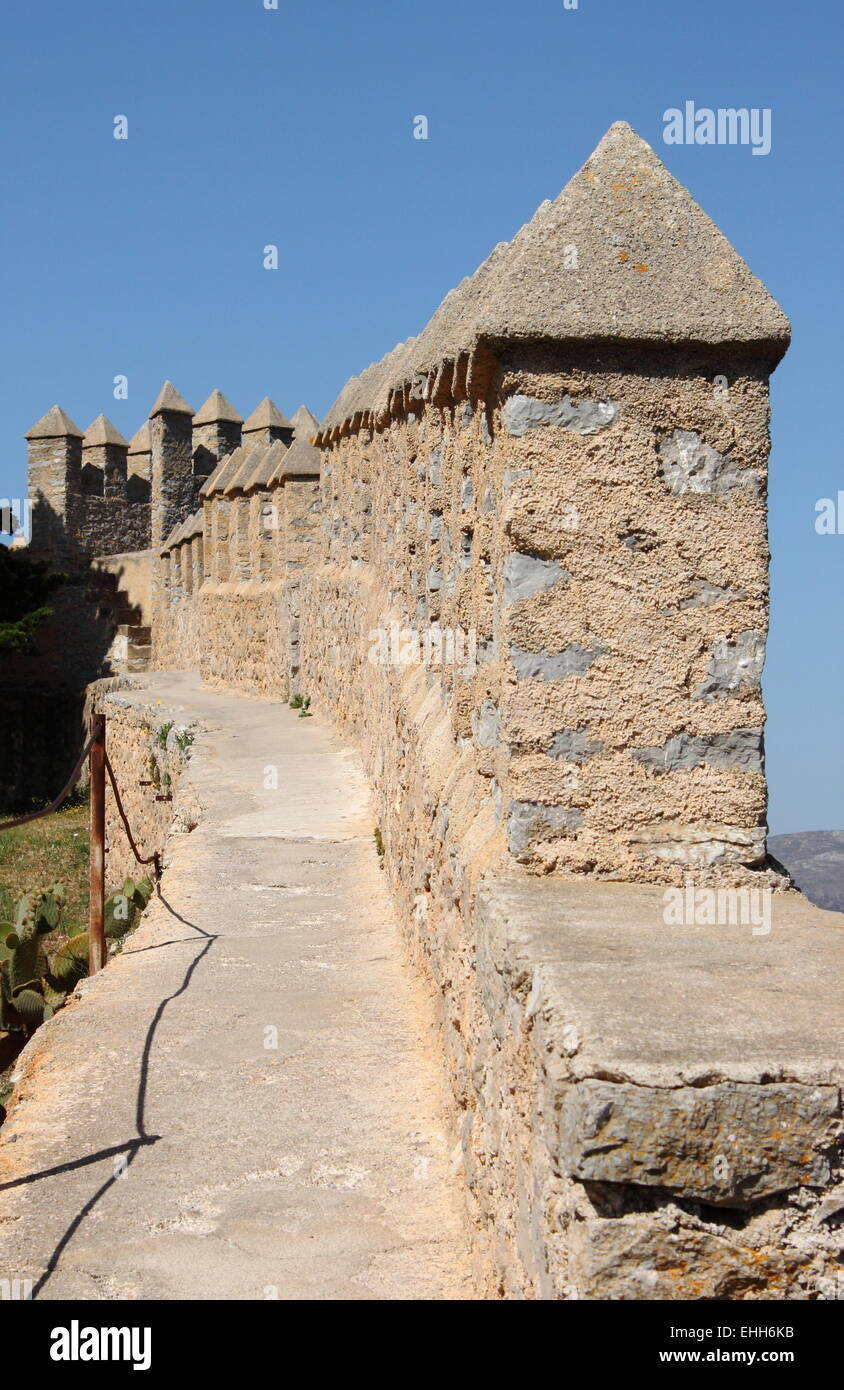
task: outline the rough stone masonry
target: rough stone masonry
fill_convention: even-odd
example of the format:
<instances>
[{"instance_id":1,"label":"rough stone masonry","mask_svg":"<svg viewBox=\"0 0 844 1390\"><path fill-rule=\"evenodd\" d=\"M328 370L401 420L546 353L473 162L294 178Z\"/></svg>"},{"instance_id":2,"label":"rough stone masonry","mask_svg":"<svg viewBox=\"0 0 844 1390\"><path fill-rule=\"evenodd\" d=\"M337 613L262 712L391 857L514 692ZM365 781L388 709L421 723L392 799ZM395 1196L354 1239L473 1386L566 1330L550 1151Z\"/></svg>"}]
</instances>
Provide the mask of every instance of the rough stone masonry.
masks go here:
<instances>
[{"instance_id":1,"label":"rough stone masonry","mask_svg":"<svg viewBox=\"0 0 844 1390\"><path fill-rule=\"evenodd\" d=\"M200 667L209 681L259 695L307 694L360 748L372 787L388 871L414 957L438 986L469 1205L506 1297L823 1298L841 1273L841 1015L830 985L840 967L840 919L809 908L767 856L761 677L768 617L767 482L770 376L789 344L788 320L723 236L630 126L615 124L563 192L447 296L425 329L348 382L322 424L304 418L294 437L268 414L252 447L203 424L203 448L213 456L194 494L189 486L189 406L165 390L153 415L153 518L167 515L153 539L153 663ZM746 926L668 928L662 916L663 888L688 884L774 892L773 932L761 938Z\"/></svg>"}]
</instances>

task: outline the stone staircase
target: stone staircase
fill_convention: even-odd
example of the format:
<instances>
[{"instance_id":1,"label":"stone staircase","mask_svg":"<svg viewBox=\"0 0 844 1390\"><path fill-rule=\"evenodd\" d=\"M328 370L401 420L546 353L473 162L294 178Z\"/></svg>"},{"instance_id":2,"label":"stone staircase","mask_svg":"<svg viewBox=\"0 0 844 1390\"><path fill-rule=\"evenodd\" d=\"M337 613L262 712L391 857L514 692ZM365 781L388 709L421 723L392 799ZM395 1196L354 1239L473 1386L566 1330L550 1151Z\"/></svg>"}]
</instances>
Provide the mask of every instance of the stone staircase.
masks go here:
<instances>
[{"instance_id":1,"label":"stone staircase","mask_svg":"<svg viewBox=\"0 0 844 1390\"><path fill-rule=\"evenodd\" d=\"M143 622L143 617L137 605L131 603L125 591L120 588L117 576L105 571L92 571L88 595L97 606L97 616L108 623L112 630L111 642L103 659L104 675L120 675L141 672L148 669L151 651L151 628Z\"/></svg>"}]
</instances>

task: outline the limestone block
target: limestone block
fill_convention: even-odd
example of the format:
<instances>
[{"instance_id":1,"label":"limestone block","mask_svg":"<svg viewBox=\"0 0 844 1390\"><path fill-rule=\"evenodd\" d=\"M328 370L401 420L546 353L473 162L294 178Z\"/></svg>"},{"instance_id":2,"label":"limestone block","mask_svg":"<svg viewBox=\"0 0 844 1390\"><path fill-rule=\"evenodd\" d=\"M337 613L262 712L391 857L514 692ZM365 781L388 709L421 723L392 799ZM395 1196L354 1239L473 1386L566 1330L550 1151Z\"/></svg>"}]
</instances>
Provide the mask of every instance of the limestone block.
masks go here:
<instances>
[{"instance_id":1,"label":"limestone block","mask_svg":"<svg viewBox=\"0 0 844 1390\"><path fill-rule=\"evenodd\" d=\"M662 1089L588 1079L568 1088L560 1113L560 1158L568 1174L583 1181L635 1184L669 1189L672 1193L717 1205L739 1206L805 1185L822 1186L830 1180L829 1145L839 1127L840 1099L837 1087L784 1084L756 1085L728 1083L697 1088Z\"/></svg>"}]
</instances>

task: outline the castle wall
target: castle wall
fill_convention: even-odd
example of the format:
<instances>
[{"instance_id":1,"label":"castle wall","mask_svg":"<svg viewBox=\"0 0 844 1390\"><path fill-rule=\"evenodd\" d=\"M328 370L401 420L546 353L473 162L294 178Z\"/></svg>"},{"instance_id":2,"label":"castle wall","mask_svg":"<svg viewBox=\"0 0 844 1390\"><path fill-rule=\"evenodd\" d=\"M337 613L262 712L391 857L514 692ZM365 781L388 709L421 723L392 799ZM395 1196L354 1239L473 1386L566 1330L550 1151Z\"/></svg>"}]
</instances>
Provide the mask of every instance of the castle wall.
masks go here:
<instances>
[{"instance_id":1,"label":"castle wall","mask_svg":"<svg viewBox=\"0 0 844 1390\"><path fill-rule=\"evenodd\" d=\"M450 739L474 777L476 808L491 807L490 849L534 869L677 883L693 867L753 867L764 860L765 784L762 766L763 709L759 682L767 621L766 469L768 404L765 371L752 360L737 364L726 401L714 394L715 358L642 353L595 361L542 350L512 349L502 362L494 396L410 411L384 429L351 431L325 451L323 474L324 567L308 580L305 669L314 692L368 745L372 771L381 755L381 717L418 666L452 633L465 657L425 669L422 679L448 713Z\"/></svg>"},{"instance_id":2,"label":"castle wall","mask_svg":"<svg viewBox=\"0 0 844 1390\"><path fill-rule=\"evenodd\" d=\"M591 1013L569 1012L547 992L549 979L566 978L565 931L579 926L590 902L576 886L600 878L644 885L718 884L767 892L783 884L764 864L765 784L761 759L760 662L767 622L766 478L768 407L766 364L738 353L729 364L729 396L714 385L724 358L701 350L604 350L506 346L482 396L432 404L395 392L388 418L325 426L322 439L322 560L302 585L300 685L364 753L391 882L413 957L437 983L470 1204L479 1232L492 1239L503 1288L509 1297L794 1297L809 1267L829 1274L830 1247L807 1236L804 1256L784 1248L789 1204L745 1203L741 1162L732 1167L719 1203L744 1209L745 1235L731 1241L713 1216L703 1217L692 1171L663 1172L665 1193L630 1168L605 1185L583 1183L591 1167L565 1150L560 1115L586 1104L571 1057L586 1029L635 1031L638 997L616 988L611 1026L600 977ZM660 1069L642 1132L662 1132L675 1108L711 1104L713 1145L732 1103L730 1090L664 1092ZM753 1101L788 1129L793 1098L760 1085ZM660 952L662 895L649 887L644 933ZM808 1121L806 1152L817 1153L838 1104L830 1091L830 1109ZM604 919L610 932L624 929L625 902L611 900ZM682 1076L683 1029L662 1053ZM558 934L533 935L553 913L562 918ZM451 633L455 659L435 661ZM626 1115L632 1095L613 1092L612 1100ZM680 1270L673 1260L677 1243L690 1254ZM518 912L531 882L542 892ZM731 1076L743 1079L740 1043ZM654 1277L642 1285L644 1252ZM804 1181L796 1168L783 1186Z\"/></svg>"},{"instance_id":3,"label":"castle wall","mask_svg":"<svg viewBox=\"0 0 844 1390\"><path fill-rule=\"evenodd\" d=\"M73 548L87 558L96 556L148 550L150 543L150 507L145 501L129 503L124 492L123 496L72 495L68 497L64 523Z\"/></svg>"},{"instance_id":4,"label":"castle wall","mask_svg":"<svg viewBox=\"0 0 844 1390\"><path fill-rule=\"evenodd\" d=\"M767 860L761 676L767 627L768 378L789 340L782 312L646 146L619 125L563 193L445 300L426 329L349 383L311 445L270 458L251 442L221 459L198 497L190 471L190 414L168 386L153 421L154 657L159 667L199 667L207 683L273 699L303 694L359 747L368 773L384 862L413 957L437 984L466 1184L480 1242L491 1241L503 1292L509 1297L814 1297L832 1267L821 1199L839 1171L840 1075L821 1056L795 1057L765 1002L771 979L792 980L810 934L786 921L766 955L754 936L666 936L665 889L787 895L787 882Z\"/></svg>"},{"instance_id":5,"label":"castle wall","mask_svg":"<svg viewBox=\"0 0 844 1390\"><path fill-rule=\"evenodd\" d=\"M237 689L261 697L286 698L295 691L298 660L299 575L304 572L317 540L319 525L319 485L315 479L289 478L273 487L259 487L229 496L216 492L203 501L202 536L175 544L164 564L166 599L160 614L155 645L155 663L159 668L200 669L207 684Z\"/></svg>"}]
</instances>

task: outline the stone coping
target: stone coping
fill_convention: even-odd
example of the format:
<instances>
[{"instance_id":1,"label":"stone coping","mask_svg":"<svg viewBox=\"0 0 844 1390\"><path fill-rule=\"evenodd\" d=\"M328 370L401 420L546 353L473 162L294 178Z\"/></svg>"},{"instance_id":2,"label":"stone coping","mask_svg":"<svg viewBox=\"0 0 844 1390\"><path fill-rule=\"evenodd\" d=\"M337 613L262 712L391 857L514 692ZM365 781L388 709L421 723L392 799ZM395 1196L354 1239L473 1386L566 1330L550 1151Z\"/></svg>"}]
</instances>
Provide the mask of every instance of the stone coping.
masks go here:
<instances>
[{"instance_id":1,"label":"stone coping","mask_svg":"<svg viewBox=\"0 0 844 1390\"><path fill-rule=\"evenodd\" d=\"M844 1009L840 998L844 960L844 915L817 909L795 890L771 895L771 933L755 936L751 925L672 927L663 922L666 889L622 883L585 884L514 874L481 883L478 893L479 971L491 965L531 1016L542 1015L543 1031L571 1081L596 1078L648 1087L710 1086L727 1081L742 1083L796 1082L816 1086L844 1081Z\"/></svg>"}]
</instances>

